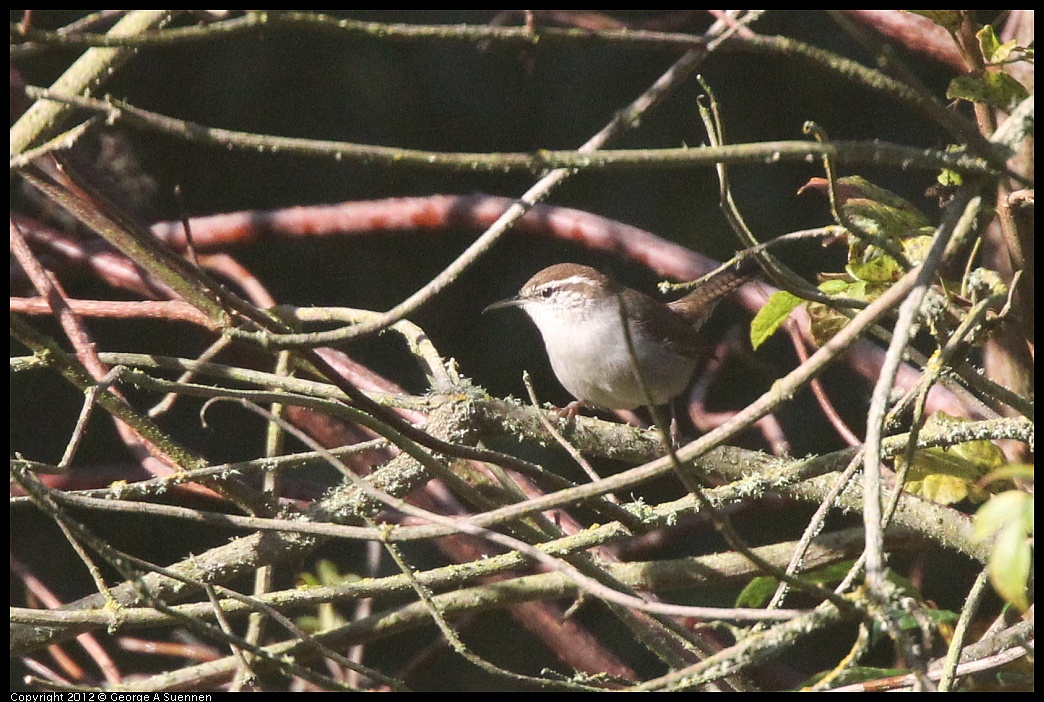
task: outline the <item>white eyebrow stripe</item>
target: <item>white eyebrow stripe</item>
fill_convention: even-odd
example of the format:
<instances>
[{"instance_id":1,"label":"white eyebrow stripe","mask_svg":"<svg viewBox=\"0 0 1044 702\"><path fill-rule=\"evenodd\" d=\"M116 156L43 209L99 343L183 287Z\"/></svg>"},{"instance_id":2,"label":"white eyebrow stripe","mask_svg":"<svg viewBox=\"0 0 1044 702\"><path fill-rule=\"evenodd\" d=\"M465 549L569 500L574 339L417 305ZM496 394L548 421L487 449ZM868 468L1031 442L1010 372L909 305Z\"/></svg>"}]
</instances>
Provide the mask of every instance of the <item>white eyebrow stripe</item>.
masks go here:
<instances>
[{"instance_id":1,"label":"white eyebrow stripe","mask_svg":"<svg viewBox=\"0 0 1044 702\"><path fill-rule=\"evenodd\" d=\"M588 277L580 275L574 275L554 282L555 285L566 285L575 283L584 284L588 284L592 281Z\"/></svg>"}]
</instances>

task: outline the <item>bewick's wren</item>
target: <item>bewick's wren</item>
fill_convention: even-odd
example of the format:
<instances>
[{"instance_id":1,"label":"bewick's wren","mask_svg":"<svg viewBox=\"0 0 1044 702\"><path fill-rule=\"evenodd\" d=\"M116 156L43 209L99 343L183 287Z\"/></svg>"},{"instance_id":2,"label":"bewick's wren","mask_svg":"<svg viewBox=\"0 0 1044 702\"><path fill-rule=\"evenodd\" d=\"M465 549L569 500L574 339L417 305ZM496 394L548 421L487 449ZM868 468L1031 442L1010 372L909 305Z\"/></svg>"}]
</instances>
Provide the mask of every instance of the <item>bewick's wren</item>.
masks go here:
<instances>
[{"instance_id":1,"label":"bewick's wren","mask_svg":"<svg viewBox=\"0 0 1044 702\"><path fill-rule=\"evenodd\" d=\"M608 409L633 409L642 405L667 403L684 390L701 359L710 349L699 332L719 300L753 277L757 269L746 260L723 270L677 301L662 302L619 284L591 267L570 263L553 265L535 274L521 289L517 296L489 305L485 311L511 306L521 307L532 319L541 333L553 369L561 384L578 400ZM629 348L622 321L626 316L633 355Z\"/></svg>"}]
</instances>

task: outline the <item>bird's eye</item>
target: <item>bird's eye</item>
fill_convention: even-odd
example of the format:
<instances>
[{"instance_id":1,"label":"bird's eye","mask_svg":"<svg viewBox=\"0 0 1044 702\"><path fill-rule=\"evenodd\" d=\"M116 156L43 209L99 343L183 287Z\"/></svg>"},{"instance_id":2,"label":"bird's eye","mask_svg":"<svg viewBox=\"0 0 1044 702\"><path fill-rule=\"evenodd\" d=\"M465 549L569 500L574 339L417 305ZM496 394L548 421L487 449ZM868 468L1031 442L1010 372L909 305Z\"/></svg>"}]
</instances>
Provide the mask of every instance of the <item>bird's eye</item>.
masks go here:
<instances>
[{"instance_id":1,"label":"bird's eye","mask_svg":"<svg viewBox=\"0 0 1044 702\"><path fill-rule=\"evenodd\" d=\"M549 287L542 289L540 293L542 297L546 299L551 297L554 292L553 288Z\"/></svg>"}]
</instances>

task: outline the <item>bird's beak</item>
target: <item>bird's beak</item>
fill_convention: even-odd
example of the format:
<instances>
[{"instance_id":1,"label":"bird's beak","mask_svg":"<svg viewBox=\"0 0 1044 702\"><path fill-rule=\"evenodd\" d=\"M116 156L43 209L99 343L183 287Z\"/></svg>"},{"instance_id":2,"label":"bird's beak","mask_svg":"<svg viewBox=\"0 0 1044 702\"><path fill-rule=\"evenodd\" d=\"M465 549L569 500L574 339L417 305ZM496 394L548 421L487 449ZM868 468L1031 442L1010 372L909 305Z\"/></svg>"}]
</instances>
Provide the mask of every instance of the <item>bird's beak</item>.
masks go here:
<instances>
[{"instance_id":1,"label":"bird's beak","mask_svg":"<svg viewBox=\"0 0 1044 702\"><path fill-rule=\"evenodd\" d=\"M493 310L522 305L526 302L524 299L517 297L510 298L495 302L486 307L483 311L483 313Z\"/></svg>"}]
</instances>

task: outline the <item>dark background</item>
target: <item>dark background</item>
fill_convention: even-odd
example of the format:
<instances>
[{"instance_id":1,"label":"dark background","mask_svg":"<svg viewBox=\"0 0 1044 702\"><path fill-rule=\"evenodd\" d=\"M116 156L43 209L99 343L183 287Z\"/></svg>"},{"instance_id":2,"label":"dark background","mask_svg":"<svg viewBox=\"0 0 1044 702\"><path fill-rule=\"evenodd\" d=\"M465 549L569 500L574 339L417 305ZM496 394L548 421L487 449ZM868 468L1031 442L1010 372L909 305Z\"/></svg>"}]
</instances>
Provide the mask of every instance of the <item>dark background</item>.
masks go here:
<instances>
[{"instance_id":1,"label":"dark background","mask_svg":"<svg viewBox=\"0 0 1044 702\"><path fill-rule=\"evenodd\" d=\"M316 32L278 30L174 47L144 49L103 91L140 107L210 126L272 134L441 151L526 151L576 148L653 82L681 51L588 44L520 46L428 41L403 42L342 38ZM477 174L353 164L326 159L226 151L122 129L158 189L140 208L146 221L179 217L172 190L180 184L188 214L195 215L399 196L483 192L517 198L537 177L529 174ZM535 330L520 313L479 314L486 304L513 294L530 275L549 263L570 260L591 263L651 292L656 277L630 263L549 239L509 234L455 285L414 315L444 354L458 359L462 372L497 394L522 394L521 370L530 368L547 400L561 404L569 399L551 375ZM835 140L878 140L936 148L946 143L938 128L890 101L807 64L739 51L714 53L699 70L720 99L728 141L802 140L801 124L813 119ZM256 243L230 252L260 278L280 303L388 309L443 269L477 235L473 230L437 234L381 234ZM640 227L721 261L739 246L719 213L716 177L711 168L653 169L576 174L553 193L547 203L579 208ZM732 168L733 193L750 226L761 239L831 222L825 197L795 193L809 178L823 175L820 163L782 163ZM692 79L610 148L657 148L706 143L696 107L699 88ZM821 11L768 13L756 26L757 32L785 34L871 65L873 58ZM354 352L413 391L423 391L421 376L395 344L362 342ZM384 22L482 24L493 19L491 11L350 12L353 18ZM932 181L931 173L861 168L858 173L932 211L923 194ZM779 254L803 274L839 269L842 251L806 247ZM75 53L53 52L18 63L27 84L48 85ZM167 336L143 329L145 345L190 354L203 342L193 334ZM950 73L916 57L909 61L929 88L942 95ZM758 354L763 363L790 362L786 345L774 341ZM69 13L37 12L32 19L38 27L58 26L76 17ZM634 22L657 14L623 10L616 17ZM698 12L686 29L697 32L710 22ZM112 325L123 340L131 324ZM812 436L807 449L824 449ZM107 324L91 324L103 335Z\"/></svg>"},{"instance_id":2,"label":"dark background","mask_svg":"<svg viewBox=\"0 0 1044 702\"><path fill-rule=\"evenodd\" d=\"M680 51L587 44L529 47L426 41L402 42L344 38L304 30L267 32L175 47L143 49L103 90L136 106L210 126L270 134L442 151L527 151L577 148L650 85L680 55ZM225 151L122 129L158 189L151 201L139 203L146 222L179 216L172 189L180 183L190 216L398 196L482 192L517 198L537 177L529 174L477 174L365 165L315 158ZM529 368L544 399L561 404L569 399L550 373L536 331L520 313L479 314L488 303L512 295L531 274L550 263L573 259L607 268L632 285L651 286L656 278L636 265L548 239L509 234L462 279L411 318L423 327L443 354L457 359L461 372L496 394L522 396L521 371ZM807 64L741 52L722 51L712 55L699 70L721 102L727 138L732 143L802 139L802 123L813 119L835 140L871 140L938 148L947 142L939 128L891 101ZM329 237L311 241L267 241L229 251L263 281L280 303L388 309L441 271L479 234L473 230L441 233ZM720 260L738 246L719 211L717 181L712 169L653 169L575 174L547 203L579 208L643 228ZM820 163L733 167L734 197L760 239L832 222L825 198L795 193L809 178L823 175ZM52 376L22 374L11 395L13 449L34 460L58 461L75 414L81 395ZM705 143L696 105L699 88L692 79L611 148L654 148ZM181 437L214 462L258 456L261 424L238 413L208 415L211 430L199 431L198 407L183 406L175 416L186 423ZM821 11L770 12L753 27L761 34L784 34L873 66L873 56ZM209 342L202 333L139 324L90 322L100 347L194 356ZM757 396L794 363L787 347L776 340L759 351L745 373L723 380L718 393L733 410ZM354 346L349 352L414 392L424 392L423 379L392 334ZM931 172L859 168L858 173L933 212L923 192L934 182ZM343 16L382 22L484 24L493 19L494 11L357 12ZM821 433L800 398L781 417L798 453L835 449L837 441ZM17 63L26 83L47 87L79 51L53 51ZM110 426L95 420L79 459L85 465L119 463ZM811 247L780 256L805 275L840 268L843 253ZM846 390L839 404L855 423L864 414L867 386L827 373L827 387ZM916 57L904 57L930 91L941 96L952 73ZM162 524L111 529L134 552L136 541L160 545L165 538ZM75 297L113 295L90 279L69 278L66 286ZM80 16L75 13L35 11L34 26L58 27ZM723 333L746 318L728 309L716 328ZM613 15L628 21L650 17L654 12L622 11ZM698 13L685 31L700 32L711 21ZM20 203L23 193L14 185L11 198ZM39 538L32 528L19 539Z\"/></svg>"}]
</instances>

